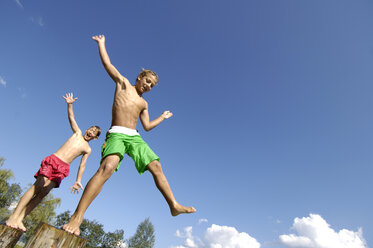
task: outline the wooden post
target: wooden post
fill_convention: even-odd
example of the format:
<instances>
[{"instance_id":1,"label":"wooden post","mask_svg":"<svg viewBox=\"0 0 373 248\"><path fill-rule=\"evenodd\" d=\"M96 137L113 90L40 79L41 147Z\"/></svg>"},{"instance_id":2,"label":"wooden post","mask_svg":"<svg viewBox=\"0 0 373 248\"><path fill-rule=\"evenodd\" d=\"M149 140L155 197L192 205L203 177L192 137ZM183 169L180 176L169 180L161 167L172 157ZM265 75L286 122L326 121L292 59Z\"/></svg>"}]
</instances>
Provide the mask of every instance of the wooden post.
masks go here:
<instances>
[{"instance_id":1,"label":"wooden post","mask_svg":"<svg viewBox=\"0 0 373 248\"><path fill-rule=\"evenodd\" d=\"M35 233L28 241L24 248L83 248L86 246L87 240L83 238L74 235L66 232L62 230L41 222L38 227Z\"/></svg>"},{"instance_id":2,"label":"wooden post","mask_svg":"<svg viewBox=\"0 0 373 248\"><path fill-rule=\"evenodd\" d=\"M13 248L16 244L22 235L23 233L23 231L4 225L0 224L0 247L3 248Z\"/></svg>"}]
</instances>

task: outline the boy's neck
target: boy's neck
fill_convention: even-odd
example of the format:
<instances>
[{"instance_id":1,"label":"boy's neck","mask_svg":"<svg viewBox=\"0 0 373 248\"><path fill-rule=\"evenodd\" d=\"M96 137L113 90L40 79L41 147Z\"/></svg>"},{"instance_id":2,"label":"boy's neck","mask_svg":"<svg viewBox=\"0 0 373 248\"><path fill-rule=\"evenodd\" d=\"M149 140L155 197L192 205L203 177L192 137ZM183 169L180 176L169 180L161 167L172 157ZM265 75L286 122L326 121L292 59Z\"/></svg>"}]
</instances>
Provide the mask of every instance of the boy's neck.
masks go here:
<instances>
[{"instance_id":1,"label":"boy's neck","mask_svg":"<svg viewBox=\"0 0 373 248\"><path fill-rule=\"evenodd\" d=\"M138 90L137 84L134 86L133 86L135 89L137 93L141 98L142 96L142 92L141 94L140 90Z\"/></svg>"}]
</instances>

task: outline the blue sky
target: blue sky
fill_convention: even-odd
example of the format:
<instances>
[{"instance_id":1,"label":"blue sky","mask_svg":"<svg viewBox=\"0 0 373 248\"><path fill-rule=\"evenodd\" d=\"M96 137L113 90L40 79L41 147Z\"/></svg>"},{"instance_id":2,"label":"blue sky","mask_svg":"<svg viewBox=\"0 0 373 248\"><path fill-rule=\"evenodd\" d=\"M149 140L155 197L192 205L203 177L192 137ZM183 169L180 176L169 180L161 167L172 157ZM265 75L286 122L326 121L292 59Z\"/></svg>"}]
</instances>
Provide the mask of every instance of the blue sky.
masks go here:
<instances>
[{"instance_id":1,"label":"blue sky","mask_svg":"<svg viewBox=\"0 0 373 248\"><path fill-rule=\"evenodd\" d=\"M133 82L142 67L156 71L160 79L159 84L144 96L148 102L151 120L170 109L175 115L150 132L144 132L140 124L138 128L144 138L161 159L164 170L178 202L197 207L197 213L172 218L163 198L156 188L150 174L138 175L131 159L126 157L118 173L114 174L86 213L86 217L104 224L106 232L124 228L126 238L132 236L140 222L149 216L156 229L156 247L265 247L367 247L373 243L373 201L371 196L373 167L373 118L372 114L373 72L373 3L369 1L324 0L302 1L297 0L177 1L89 1L6 0L0 2L0 108L1 112L0 155L6 158L5 167L13 170L16 178L24 187L31 183L42 159L56 151L71 134L63 95L70 91L79 98L74 107L77 123L84 130L91 125L100 125L105 132L110 126L114 85L100 63L97 46L91 36L104 33L109 57L119 71ZM80 197L69 193L68 188L73 184L79 163L78 159L72 163L70 175L53 194L63 200L58 212L75 209ZM102 138L91 143L92 150L83 179L84 186L99 166Z\"/></svg>"}]
</instances>

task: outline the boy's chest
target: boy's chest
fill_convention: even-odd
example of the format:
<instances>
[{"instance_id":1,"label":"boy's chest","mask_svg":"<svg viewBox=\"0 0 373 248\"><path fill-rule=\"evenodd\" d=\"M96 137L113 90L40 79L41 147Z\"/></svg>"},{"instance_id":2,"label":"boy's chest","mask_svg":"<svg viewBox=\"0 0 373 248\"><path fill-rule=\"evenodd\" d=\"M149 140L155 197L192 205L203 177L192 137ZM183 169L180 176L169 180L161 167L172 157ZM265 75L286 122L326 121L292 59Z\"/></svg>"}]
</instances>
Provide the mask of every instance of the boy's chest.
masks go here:
<instances>
[{"instance_id":1,"label":"boy's chest","mask_svg":"<svg viewBox=\"0 0 373 248\"><path fill-rule=\"evenodd\" d=\"M74 149L78 151L76 152L82 152L86 151L89 147L87 141L86 142L82 135L77 134L73 134L69 140L70 146Z\"/></svg>"},{"instance_id":2,"label":"boy's chest","mask_svg":"<svg viewBox=\"0 0 373 248\"><path fill-rule=\"evenodd\" d=\"M143 108L145 105L145 100L141 97L138 95L136 91L128 90L123 90L117 94L115 100L118 104L123 105L139 108Z\"/></svg>"}]
</instances>

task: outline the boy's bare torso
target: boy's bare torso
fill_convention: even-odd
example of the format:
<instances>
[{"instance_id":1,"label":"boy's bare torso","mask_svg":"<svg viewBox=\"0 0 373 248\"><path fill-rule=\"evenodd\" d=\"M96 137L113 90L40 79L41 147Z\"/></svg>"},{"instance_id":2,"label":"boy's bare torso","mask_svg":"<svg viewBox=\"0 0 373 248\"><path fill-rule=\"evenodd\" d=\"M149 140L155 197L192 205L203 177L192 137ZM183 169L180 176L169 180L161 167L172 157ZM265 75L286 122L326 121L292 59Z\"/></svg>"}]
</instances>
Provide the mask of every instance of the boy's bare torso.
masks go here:
<instances>
[{"instance_id":1,"label":"boy's bare torso","mask_svg":"<svg viewBox=\"0 0 373 248\"><path fill-rule=\"evenodd\" d=\"M116 83L116 86L112 111L112 126L121 126L133 129L136 129L137 123L139 117L141 112L143 111L146 106L146 102L137 92L134 86L133 86L125 79L121 82Z\"/></svg>"},{"instance_id":2,"label":"boy's bare torso","mask_svg":"<svg viewBox=\"0 0 373 248\"><path fill-rule=\"evenodd\" d=\"M82 133L78 132L72 135L54 154L63 161L69 164L77 157L85 153L89 153L90 147L88 143L81 134Z\"/></svg>"}]
</instances>

